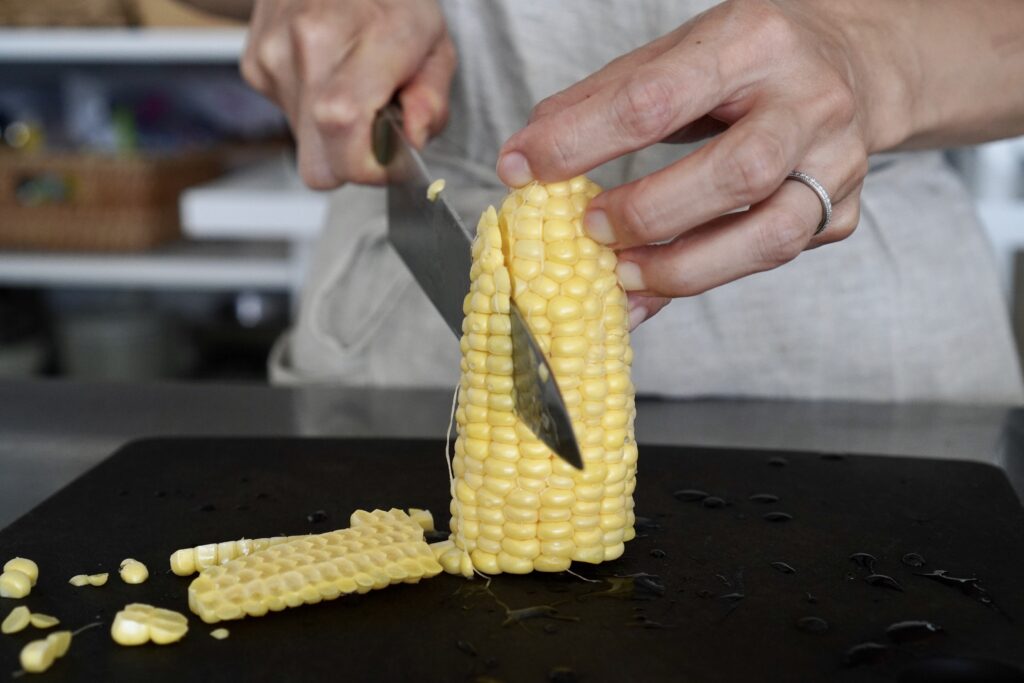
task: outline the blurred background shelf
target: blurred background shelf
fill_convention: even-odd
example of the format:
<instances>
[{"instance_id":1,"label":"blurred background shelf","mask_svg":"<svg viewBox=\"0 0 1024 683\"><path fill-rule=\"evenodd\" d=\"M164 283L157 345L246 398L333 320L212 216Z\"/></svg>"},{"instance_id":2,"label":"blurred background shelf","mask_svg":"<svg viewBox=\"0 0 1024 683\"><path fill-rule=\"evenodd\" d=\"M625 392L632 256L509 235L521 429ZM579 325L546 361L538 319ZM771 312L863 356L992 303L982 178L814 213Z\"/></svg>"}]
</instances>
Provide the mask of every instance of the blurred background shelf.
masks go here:
<instances>
[{"instance_id":1,"label":"blurred background shelf","mask_svg":"<svg viewBox=\"0 0 1024 683\"><path fill-rule=\"evenodd\" d=\"M325 220L328 206L327 193L313 191L304 186L294 169L294 160L286 154L277 158L250 166L213 181L185 190L180 201L181 222L185 234L197 239L277 239L293 241L313 240L319 233Z\"/></svg>"},{"instance_id":2,"label":"blurred background shelf","mask_svg":"<svg viewBox=\"0 0 1024 683\"><path fill-rule=\"evenodd\" d=\"M203 291L266 290L290 292L296 285L297 272L288 244L260 242L181 241L143 253L123 254L54 253L48 252L0 252L0 285L26 287L71 287L117 289L157 289Z\"/></svg>"},{"instance_id":3,"label":"blurred background shelf","mask_svg":"<svg viewBox=\"0 0 1024 683\"><path fill-rule=\"evenodd\" d=\"M2 28L0 32L0 62L61 63L65 64L107 62L140 64L145 63L212 63L235 64L243 52L246 30L239 28L42 28L36 29Z\"/></svg>"}]
</instances>

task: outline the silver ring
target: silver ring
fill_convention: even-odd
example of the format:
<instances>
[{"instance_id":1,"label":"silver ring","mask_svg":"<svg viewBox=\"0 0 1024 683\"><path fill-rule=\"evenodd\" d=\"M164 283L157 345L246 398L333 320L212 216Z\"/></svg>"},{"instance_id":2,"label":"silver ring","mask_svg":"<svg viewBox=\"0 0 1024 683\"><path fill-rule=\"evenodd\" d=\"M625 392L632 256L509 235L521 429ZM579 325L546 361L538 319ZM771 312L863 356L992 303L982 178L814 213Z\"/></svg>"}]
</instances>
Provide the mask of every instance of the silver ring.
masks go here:
<instances>
[{"instance_id":1,"label":"silver ring","mask_svg":"<svg viewBox=\"0 0 1024 683\"><path fill-rule=\"evenodd\" d=\"M832 202L829 194L822 184L808 174L794 170L787 175L787 179L795 180L800 182L810 188L816 194L820 201L822 208L822 218L814 233L814 237L818 235L829 225L832 215Z\"/></svg>"}]
</instances>

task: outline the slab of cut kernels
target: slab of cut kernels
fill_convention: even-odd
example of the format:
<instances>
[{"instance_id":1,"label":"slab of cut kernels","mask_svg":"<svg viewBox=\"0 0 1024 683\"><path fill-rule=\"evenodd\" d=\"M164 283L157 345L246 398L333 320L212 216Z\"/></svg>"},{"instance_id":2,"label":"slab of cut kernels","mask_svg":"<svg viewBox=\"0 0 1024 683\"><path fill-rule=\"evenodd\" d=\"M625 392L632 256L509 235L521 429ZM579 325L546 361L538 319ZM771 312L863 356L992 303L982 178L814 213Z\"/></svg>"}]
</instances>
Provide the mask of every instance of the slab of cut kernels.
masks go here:
<instances>
[{"instance_id":1,"label":"slab of cut kernels","mask_svg":"<svg viewBox=\"0 0 1024 683\"><path fill-rule=\"evenodd\" d=\"M274 545L293 540L302 536L294 536L288 537L280 536L275 537L251 539L205 544L200 545L175 551L170 557L170 567L173 573L179 576L188 576L208 567L226 563L236 558L248 555Z\"/></svg>"},{"instance_id":2,"label":"slab of cut kernels","mask_svg":"<svg viewBox=\"0 0 1024 683\"><path fill-rule=\"evenodd\" d=\"M128 605L116 614L111 629L111 635L114 641L125 646L140 645L151 641L160 645L172 643L181 639L188 631L187 619L183 614L170 610L140 603L134 603Z\"/></svg>"},{"instance_id":3,"label":"slab of cut kernels","mask_svg":"<svg viewBox=\"0 0 1024 683\"><path fill-rule=\"evenodd\" d=\"M142 563L131 558L127 558L121 562L119 572L121 579L128 584L140 584L147 580L149 576L148 568Z\"/></svg>"},{"instance_id":4,"label":"slab of cut kernels","mask_svg":"<svg viewBox=\"0 0 1024 683\"><path fill-rule=\"evenodd\" d=\"M49 615L38 613L32 613L30 616L30 622L33 627L41 629L50 628L60 623L59 619Z\"/></svg>"},{"instance_id":5,"label":"slab of cut kernels","mask_svg":"<svg viewBox=\"0 0 1024 683\"><path fill-rule=\"evenodd\" d=\"M32 583L30 577L19 570L11 569L3 572L0 576L0 597L18 599L26 597L31 591Z\"/></svg>"},{"instance_id":6,"label":"slab of cut kernels","mask_svg":"<svg viewBox=\"0 0 1024 683\"><path fill-rule=\"evenodd\" d=\"M28 576L33 587L36 585L39 573L38 565L33 561L26 558L16 557L4 563L3 571L15 570L19 571Z\"/></svg>"},{"instance_id":7,"label":"slab of cut kernels","mask_svg":"<svg viewBox=\"0 0 1024 683\"><path fill-rule=\"evenodd\" d=\"M3 621L0 625L0 631L4 634L10 634L18 632L24 629L30 624L31 614L28 608L22 605L14 608Z\"/></svg>"},{"instance_id":8,"label":"slab of cut kernels","mask_svg":"<svg viewBox=\"0 0 1024 683\"><path fill-rule=\"evenodd\" d=\"M413 583L440 573L442 569L424 539L423 527L403 511L397 510L353 513L350 528L301 537L203 570L188 589L190 609L208 623L241 618L247 615L262 616L268 612L332 599L354 592L362 593L400 582Z\"/></svg>"},{"instance_id":9,"label":"slab of cut kernels","mask_svg":"<svg viewBox=\"0 0 1024 683\"><path fill-rule=\"evenodd\" d=\"M581 224L587 204L601 189L582 176L566 182L547 184L533 183L510 193L498 212L489 207L481 217L473 246L470 290L464 304L461 375L456 418L458 435L454 448L450 548L442 551L439 559L447 571L471 576L473 569L490 574L568 570L572 561L595 563L618 558L635 534L633 506L637 456L633 427L635 413L626 296L616 277L616 253L588 238ZM553 454L514 413L509 300L515 300L544 352L563 395L580 447L584 468L579 472Z\"/></svg>"}]
</instances>

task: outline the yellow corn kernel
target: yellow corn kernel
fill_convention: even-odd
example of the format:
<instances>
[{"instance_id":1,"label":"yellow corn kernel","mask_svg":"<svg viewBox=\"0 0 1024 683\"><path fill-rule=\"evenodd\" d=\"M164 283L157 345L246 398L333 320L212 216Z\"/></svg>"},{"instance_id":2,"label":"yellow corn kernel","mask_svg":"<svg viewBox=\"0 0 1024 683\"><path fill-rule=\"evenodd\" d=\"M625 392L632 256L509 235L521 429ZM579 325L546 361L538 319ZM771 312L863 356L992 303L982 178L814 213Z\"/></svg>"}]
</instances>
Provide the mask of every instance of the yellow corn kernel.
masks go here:
<instances>
[{"instance_id":1,"label":"yellow corn kernel","mask_svg":"<svg viewBox=\"0 0 1024 683\"><path fill-rule=\"evenodd\" d=\"M426 193L427 199L432 202L436 201L439 194L444 190L446 183L445 179L435 179L428 187Z\"/></svg>"},{"instance_id":2,"label":"yellow corn kernel","mask_svg":"<svg viewBox=\"0 0 1024 683\"><path fill-rule=\"evenodd\" d=\"M176 642L186 635L188 628L188 621L184 615L169 609L159 608L144 603L131 603L116 614L111 627L111 635L114 641L123 646L135 646L150 642L160 645Z\"/></svg>"},{"instance_id":3,"label":"yellow corn kernel","mask_svg":"<svg viewBox=\"0 0 1024 683\"><path fill-rule=\"evenodd\" d=\"M63 657L69 649L73 636L72 632L65 630L50 633L45 640L52 646L56 658Z\"/></svg>"},{"instance_id":4,"label":"yellow corn kernel","mask_svg":"<svg viewBox=\"0 0 1024 683\"><path fill-rule=\"evenodd\" d=\"M38 565L33 561L29 559L20 557L15 557L5 563L2 568L4 572L12 570L19 571L29 577L31 586L35 586L37 582L39 574Z\"/></svg>"},{"instance_id":5,"label":"yellow corn kernel","mask_svg":"<svg viewBox=\"0 0 1024 683\"><path fill-rule=\"evenodd\" d=\"M18 632L24 629L30 624L31 614L27 607L23 605L14 608L3 621L0 625L0 633L6 634L10 634Z\"/></svg>"},{"instance_id":6,"label":"yellow corn kernel","mask_svg":"<svg viewBox=\"0 0 1024 683\"><path fill-rule=\"evenodd\" d=\"M490 207L482 216L472 250L474 260L464 322L462 373L456 418L458 432L452 466L455 475L450 544L436 549L445 571L470 575L474 569L483 573L545 571L564 571L571 561L601 562L621 554L623 541L632 537L632 492L635 485L634 390L629 378L631 355L625 310L626 299L615 272L616 254L583 234L582 219L588 201L600 191L596 185L583 177L546 186L536 182L512 192L502 204L500 215ZM504 282L537 339L561 390L580 443L585 467L580 473L557 458L515 414L510 328L504 300L496 301L491 292Z\"/></svg>"},{"instance_id":7,"label":"yellow corn kernel","mask_svg":"<svg viewBox=\"0 0 1024 683\"><path fill-rule=\"evenodd\" d=\"M51 667L56 657L53 644L44 639L29 642L23 647L19 656L19 660L23 670L30 673L42 673Z\"/></svg>"},{"instance_id":8,"label":"yellow corn kernel","mask_svg":"<svg viewBox=\"0 0 1024 683\"><path fill-rule=\"evenodd\" d=\"M352 515L350 527L322 534L299 537L232 560L226 564L206 567L190 585L188 591L190 609L208 623L241 618L246 615L257 616L295 606L333 599L354 592L363 593L399 582L414 583L441 573L442 567L425 541L423 526L402 510L378 511L358 511Z\"/></svg>"},{"instance_id":9,"label":"yellow corn kernel","mask_svg":"<svg viewBox=\"0 0 1024 683\"><path fill-rule=\"evenodd\" d=\"M18 599L26 597L31 591L32 583L30 577L19 570L13 569L9 569L0 574L0 597Z\"/></svg>"},{"instance_id":10,"label":"yellow corn kernel","mask_svg":"<svg viewBox=\"0 0 1024 683\"><path fill-rule=\"evenodd\" d=\"M109 577L109 573L99 573L87 576L87 583L92 586L102 586L106 584Z\"/></svg>"},{"instance_id":11,"label":"yellow corn kernel","mask_svg":"<svg viewBox=\"0 0 1024 683\"><path fill-rule=\"evenodd\" d=\"M226 563L235 558L245 556L257 551L298 538L297 536L289 537L279 537L259 538L208 544L177 550L170 557L170 567L173 573L179 576L188 576L207 567Z\"/></svg>"},{"instance_id":12,"label":"yellow corn kernel","mask_svg":"<svg viewBox=\"0 0 1024 683\"><path fill-rule=\"evenodd\" d=\"M50 628L60 623L59 619L49 615L38 613L32 613L30 616L30 622L33 627L40 629Z\"/></svg>"},{"instance_id":13,"label":"yellow corn kernel","mask_svg":"<svg viewBox=\"0 0 1024 683\"><path fill-rule=\"evenodd\" d=\"M210 636L218 640L222 640L226 639L229 635L229 630L225 628L218 628L211 631Z\"/></svg>"},{"instance_id":14,"label":"yellow corn kernel","mask_svg":"<svg viewBox=\"0 0 1024 683\"><path fill-rule=\"evenodd\" d=\"M131 558L127 558L121 562L119 572L121 579L128 584L138 584L142 583L148 579L149 573L147 567L142 563Z\"/></svg>"}]
</instances>

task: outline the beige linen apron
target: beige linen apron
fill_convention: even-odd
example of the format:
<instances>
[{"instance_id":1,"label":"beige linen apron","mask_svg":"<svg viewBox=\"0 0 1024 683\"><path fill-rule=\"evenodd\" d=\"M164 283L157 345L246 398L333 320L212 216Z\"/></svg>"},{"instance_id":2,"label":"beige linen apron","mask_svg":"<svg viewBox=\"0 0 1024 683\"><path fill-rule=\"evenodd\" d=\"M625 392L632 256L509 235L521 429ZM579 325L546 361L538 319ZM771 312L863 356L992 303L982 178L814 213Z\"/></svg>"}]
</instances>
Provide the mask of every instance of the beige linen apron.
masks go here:
<instances>
[{"instance_id":1,"label":"beige linen apron","mask_svg":"<svg viewBox=\"0 0 1024 683\"><path fill-rule=\"evenodd\" d=\"M673 303L634 332L634 379L639 392L672 396L730 396L845 399L873 401L927 400L983 403L1020 402L1024 397L1016 355L990 249L964 189L938 152L892 155L876 159L865 184L861 225L848 240L803 254L792 264ZM426 151L431 170L448 181L447 195L472 225L488 203L498 203L504 193L493 172L498 147L524 123L535 102L587 75L615 57L656 37L714 3L672 0L487 0L448 0L442 3L461 57L448 128ZM271 361L271 378L278 383L331 382L353 385L454 387L458 379L458 344L386 241L383 190L348 185L332 195L330 218L316 250L297 326L279 342ZM608 187L668 164L687 150L663 144L605 165L591 176Z\"/></svg>"}]
</instances>

